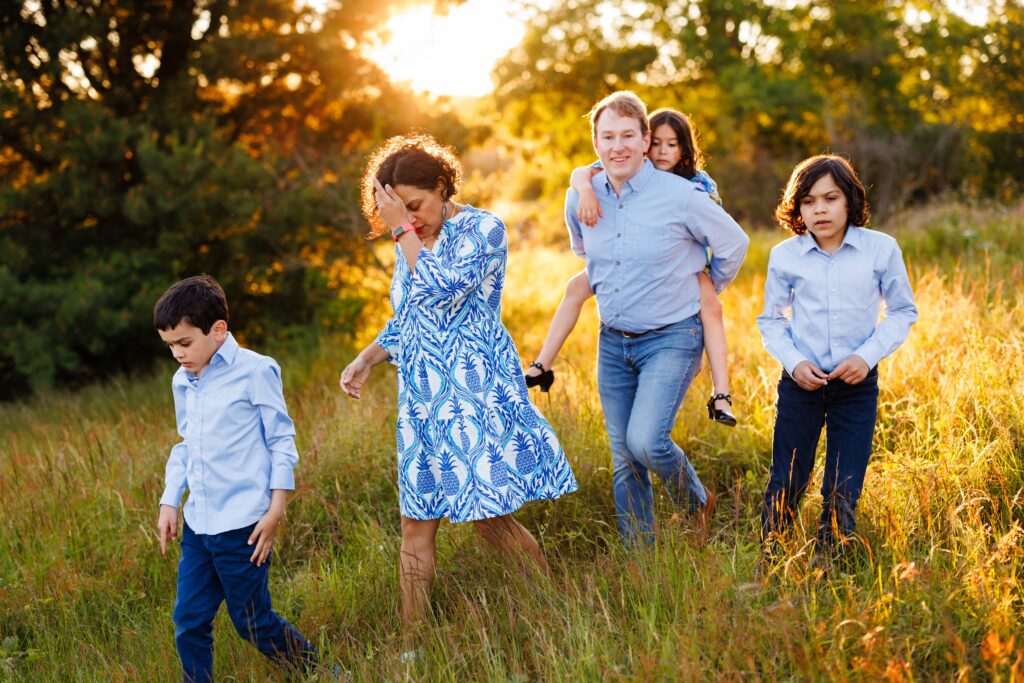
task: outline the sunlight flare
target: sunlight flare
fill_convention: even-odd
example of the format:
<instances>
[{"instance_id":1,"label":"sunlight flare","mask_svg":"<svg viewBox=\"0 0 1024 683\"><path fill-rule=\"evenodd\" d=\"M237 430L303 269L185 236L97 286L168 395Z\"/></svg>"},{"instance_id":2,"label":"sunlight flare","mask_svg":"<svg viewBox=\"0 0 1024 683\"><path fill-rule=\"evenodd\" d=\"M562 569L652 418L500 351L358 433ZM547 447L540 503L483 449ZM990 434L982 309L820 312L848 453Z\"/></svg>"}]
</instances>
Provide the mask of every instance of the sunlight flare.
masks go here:
<instances>
[{"instance_id":1,"label":"sunlight flare","mask_svg":"<svg viewBox=\"0 0 1024 683\"><path fill-rule=\"evenodd\" d=\"M506 3L495 0L470 0L453 8L447 15L436 15L433 4L415 6L394 16L384 27L389 34L388 42L369 50L368 56L378 64L397 82L409 82L414 90L438 95L459 96L480 96L492 91L491 73L497 61L522 40L525 30L522 22L511 14Z\"/></svg>"}]
</instances>

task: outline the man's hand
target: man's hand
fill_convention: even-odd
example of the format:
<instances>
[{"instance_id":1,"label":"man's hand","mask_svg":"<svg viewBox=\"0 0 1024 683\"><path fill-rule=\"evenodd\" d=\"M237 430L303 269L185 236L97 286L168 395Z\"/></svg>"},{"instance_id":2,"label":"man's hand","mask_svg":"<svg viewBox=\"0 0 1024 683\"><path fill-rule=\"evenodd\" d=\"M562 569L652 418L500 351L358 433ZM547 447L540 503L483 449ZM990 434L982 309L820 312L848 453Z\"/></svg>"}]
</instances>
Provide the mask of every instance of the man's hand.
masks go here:
<instances>
[{"instance_id":1,"label":"man's hand","mask_svg":"<svg viewBox=\"0 0 1024 683\"><path fill-rule=\"evenodd\" d=\"M850 355L838 364L828 376L829 379L838 379L848 384L857 384L863 381L866 377L870 370L866 362L860 357L856 355Z\"/></svg>"},{"instance_id":2,"label":"man's hand","mask_svg":"<svg viewBox=\"0 0 1024 683\"><path fill-rule=\"evenodd\" d=\"M254 551L249 562L255 562L257 567L261 566L267 559L272 549L277 527L284 517L288 491L275 488L272 492L272 498L270 508L257 523L248 540L248 545L255 545Z\"/></svg>"},{"instance_id":3,"label":"man's hand","mask_svg":"<svg viewBox=\"0 0 1024 683\"><path fill-rule=\"evenodd\" d=\"M805 360L798 364L791 375L795 382L802 388L808 391L814 391L826 385L829 376L812 362Z\"/></svg>"},{"instance_id":4,"label":"man's hand","mask_svg":"<svg viewBox=\"0 0 1024 683\"><path fill-rule=\"evenodd\" d=\"M166 556L167 543L168 539L177 539L178 510L172 506L163 504L159 506L158 526L158 530L161 546L161 554Z\"/></svg>"}]
</instances>

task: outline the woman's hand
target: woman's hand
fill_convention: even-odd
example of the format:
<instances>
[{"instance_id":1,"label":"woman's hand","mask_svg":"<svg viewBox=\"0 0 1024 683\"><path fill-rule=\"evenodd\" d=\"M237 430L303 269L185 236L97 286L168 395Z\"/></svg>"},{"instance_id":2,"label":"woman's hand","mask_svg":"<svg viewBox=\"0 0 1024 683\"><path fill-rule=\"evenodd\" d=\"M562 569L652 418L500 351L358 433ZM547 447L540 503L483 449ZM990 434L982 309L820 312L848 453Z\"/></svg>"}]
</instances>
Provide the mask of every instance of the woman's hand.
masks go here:
<instances>
[{"instance_id":1,"label":"woman's hand","mask_svg":"<svg viewBox=\"0 0 1024 683\"><path fill-rule=\"evenodd\" d=\"M340 382L341 389L351 398L359 399L361 388L369 376L372 366L359 355L341 373Z\"/></svg>"},{"instance_id":2,"label":"woman's hand","mask_svg":"<svg viewBox=\"0 0 1024 683\"><path fill-rule=\"evenodd\" d=\"M375 194L375 202L382 220L391 231L406 223L411 223L411 218L403 200L398 195L390 185L381 185L378 179L374 176Z\"/></svg>"}]
</instances>

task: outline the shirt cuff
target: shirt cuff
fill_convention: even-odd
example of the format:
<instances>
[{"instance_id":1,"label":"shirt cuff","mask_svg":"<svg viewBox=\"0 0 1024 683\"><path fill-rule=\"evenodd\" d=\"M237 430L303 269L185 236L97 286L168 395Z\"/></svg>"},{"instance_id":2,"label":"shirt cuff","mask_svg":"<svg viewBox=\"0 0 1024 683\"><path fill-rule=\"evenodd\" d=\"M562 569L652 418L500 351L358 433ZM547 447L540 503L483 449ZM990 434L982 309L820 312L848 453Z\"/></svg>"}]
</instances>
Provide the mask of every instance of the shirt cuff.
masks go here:
<instances>
[{"instance_id":1,"label":"shirt cuff","mask_svg":"<svg viewBox=\"0 0 1024 683\"><path fill-rule=\"evenodd\" d=\"M160 499L159 505L167 505L175 508L179 507L183 493L183 491L177 491L170 487L166 487Z\"/></svg>"},{"instance_id":2,"label":"shirt cuff","mask_svg":"<svg viewBox=\"0 0 1024 683\"><path fill-rule=\"evenodd\" d=\"M885 355L880 343L874 339L869 339L856 350L851 355L857 355L865 361L870 369L876 367L880 361Z\"/></svg>"},{"instance_id":3,"label":"shirt cuff","mask_svg":"<svg viewBox=\"0 0 1024 683\"><path fill-rule=\"evenodd\" d=\"M795 350L780 358L780 361L787 372L792 375L796 367L801 363L807 360L800 352Z\"/></svg>"},{"instance_id":4,"label":"shirt cuff","mask_svg":"<svg viewBox=\"0 0 1024 683\"><path fill-rule=\"evenodd\" d=\"M285 466L272 466L270 481L270 490L278 489L294 491L295 485L293 470L289 467Z\"/></svg>"}]
</instances>

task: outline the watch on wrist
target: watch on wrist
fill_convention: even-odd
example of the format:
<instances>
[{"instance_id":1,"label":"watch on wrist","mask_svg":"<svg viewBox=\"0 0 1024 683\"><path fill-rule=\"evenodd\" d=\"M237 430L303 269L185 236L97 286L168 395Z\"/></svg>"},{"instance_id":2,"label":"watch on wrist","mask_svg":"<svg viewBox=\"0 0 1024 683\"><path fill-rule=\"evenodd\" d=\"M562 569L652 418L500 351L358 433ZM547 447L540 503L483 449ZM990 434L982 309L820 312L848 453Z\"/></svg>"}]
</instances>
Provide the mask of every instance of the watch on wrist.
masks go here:
<instances>
[{"instance_id":1,"label":"watch on wrist","mask_svg":"<svg viewBox=\"0 0 1024 683\"><path fill-rule=\"evenodd\" d=\"M393 239L397 242L404 233L410 232L414 232L414 227L412 223L405 223L393 229L391 232Z\"/></svg>"}]
</instances>

